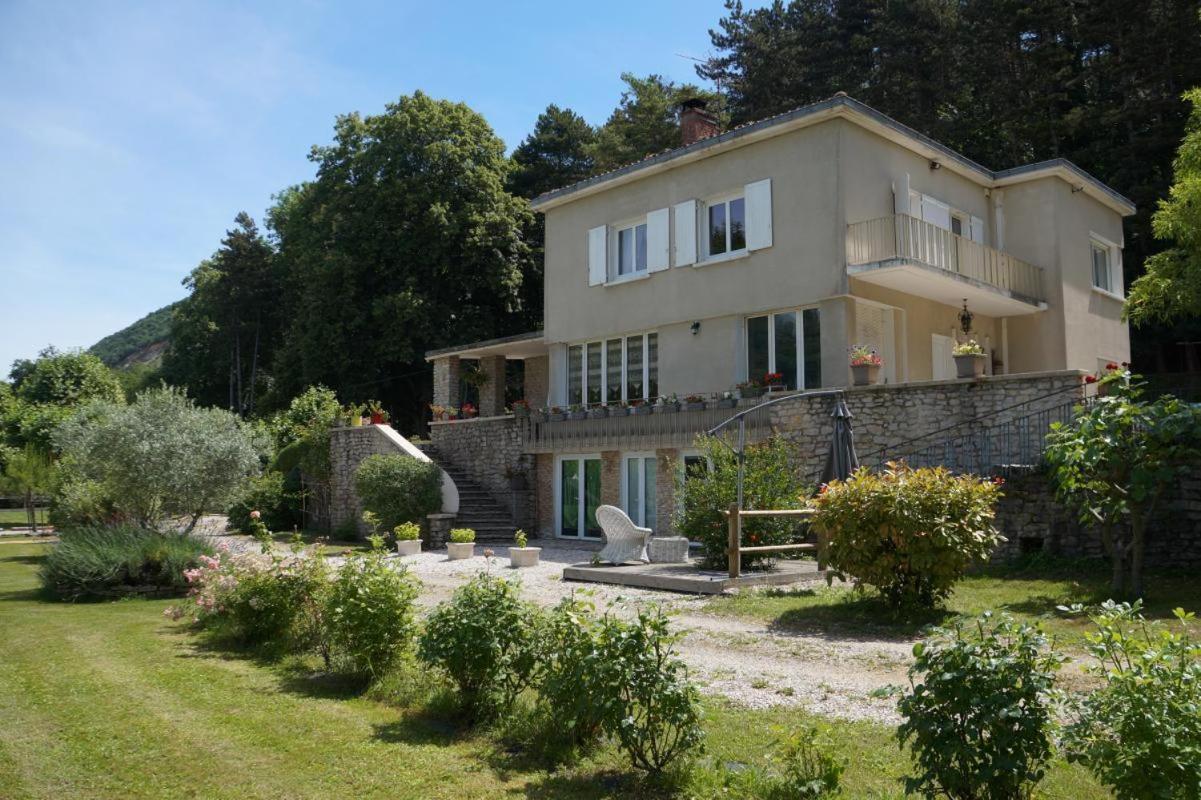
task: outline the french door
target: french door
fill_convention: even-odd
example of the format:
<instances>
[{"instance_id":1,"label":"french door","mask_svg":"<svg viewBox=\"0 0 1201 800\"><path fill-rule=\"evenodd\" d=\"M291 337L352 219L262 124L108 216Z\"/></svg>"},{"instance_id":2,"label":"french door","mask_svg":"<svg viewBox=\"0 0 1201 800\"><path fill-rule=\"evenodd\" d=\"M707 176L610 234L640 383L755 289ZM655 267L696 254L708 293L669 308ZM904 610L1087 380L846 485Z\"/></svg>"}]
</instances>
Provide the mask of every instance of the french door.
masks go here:
<instances>
[{"instance_id":1,"label":"french door","mask_svg":"<svg viewBox=\"0 0 1201 800\"><path fill-rule=\"evenodd\" d=\"M595 456L562 456L558 460L556 491L557 523L557 534L562 537L575 538L600 538L602 534L595 517L596 511L600 504L601 490L601 459Z\"/></svg>"},{"instance_id":2,"label":"french door","mask_svg":"<svg viewBox=\"0 0 1201 800\"><path fill-rule=\"evenodd\" d=\"M634 523L639 526L655 530L657 511L656 497L657 491L657 460L653 453L624 456L622 464L622 500L623 508Z\"/></svg>"}]
</instances>

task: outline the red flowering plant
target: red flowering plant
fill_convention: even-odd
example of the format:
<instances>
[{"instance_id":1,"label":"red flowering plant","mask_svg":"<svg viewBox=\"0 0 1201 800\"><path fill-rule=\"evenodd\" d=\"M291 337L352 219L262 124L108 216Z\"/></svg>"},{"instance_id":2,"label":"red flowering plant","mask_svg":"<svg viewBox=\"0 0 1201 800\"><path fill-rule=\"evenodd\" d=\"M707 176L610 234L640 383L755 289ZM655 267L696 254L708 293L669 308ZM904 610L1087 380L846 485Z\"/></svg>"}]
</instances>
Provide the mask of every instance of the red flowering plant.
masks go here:
<instances>
[{"instance_id":1,"label":"red flowering plant","mask_svg":"<svg viewBox=\"0 0 1201 800\"><path fill-rule=\"evenodd\" d=\"M764 386L771 387L777 387L783 385L784 381L783 373L779 372L767 372L762 379Z\"/></svg>"},{"instance_id":2,"label":"red flowering plant","mask_svg":"<svg viewBox=\"0 0 1201 800\"><path fill-rule=\"evenodd\" d=\"M477 407L470 403L463 403L460 408L460 416L463 418L469 418L477 416L478 411Z\"/></svg>"},{"instance_id":3,"label":"red flowering plant","mask_svg":"<svg viewBox=\"0 0 1201 800\"><path fill-rule=\"evenodd\" d=\"M859 366L882 366L882 360L877 351L864 345L857 345L850 350L850 365L854 367Z\"/></svg>"}]
</instances>

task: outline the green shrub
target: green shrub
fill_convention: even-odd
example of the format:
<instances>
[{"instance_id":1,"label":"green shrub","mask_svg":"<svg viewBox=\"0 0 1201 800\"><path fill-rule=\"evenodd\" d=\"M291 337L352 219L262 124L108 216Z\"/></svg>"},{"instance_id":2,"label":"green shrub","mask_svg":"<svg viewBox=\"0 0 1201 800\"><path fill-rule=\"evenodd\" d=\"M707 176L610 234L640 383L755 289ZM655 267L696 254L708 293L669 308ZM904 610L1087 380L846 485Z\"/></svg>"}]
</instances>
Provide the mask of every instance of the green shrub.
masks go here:
<instances>
[{"instance_id":1,"label":"green shrub","mask_svg":"<svg viewBox=\"0 0 1201 800\"><path fill-rule=\"evenodd\" d=\"M51 497L50 510L50 521L58 529L101 527L115 522L120 518L111 499L100 482L86 479L70 470L56 470L56 478Z\"/></svg>"},{"instance_id":2,"label":"green shrub","mask_svg":"<svg viewBox=\"0 0 1201 800\"><path fill-rule=\"evenodd\" d=\"M657 775L703 745L702 716L698 688L688 679L686 666L675 655L673 646L679 635L670 632L667 616L657 608L640 611L634 620L626 621L609 614L602 618L600 663L608 666L601 672L610 690L616 693L620 711L608 721L621 746L635 768Z\"/></svg>"},{"instance_id":3,"label":"green shrub","mask_svg":"<svg viewBox=\"0 0 1201 800\"><path fill-rule=\"evenodd\" d=\"M1066 748L1071 759L1087 765L1119 800L1151 800L1155 798L1201 798L1201 643L1191 639L1186 624L1195 617L1177 608L1176 613L1182 631L1150 630L1140 612L1142 603L1118 604L1108 600L1094 618L1099 630L1087 635L1090 652L1097 661L1090 671L1105 683L1082 700L1077 720L1066 729Z\"/></svg>"},{"instance_id":4,"label":"green shrub","mask_svg":"<svg viewBox=\"0 0 1201 800\"><path fill-rule=\"evenodd\" d=\"M915 661L910 670L910 689L897 705L905 720L896 731L901 744L909 743L919 773L906 779L906 791L928 797L943 796L956 800L1005 800L1028 797L1043 775L1052 751L1053 706L1051 701L1054 673L1063 661L1050 650L1040 629L1003 616L995 621L988 612L968 628L959 623L948 629L936 629L930 638L914 646Z\"/></svg>"},{"instance_id":5,"label":"green shrub","mask_svg":"<svg viewBox=\"0 0 1201 800\"><path fill-rule=\"evenodd\" d=\"M270 531L286 531L302 524L297 495L287 487L285 476L278 472L267 472L260 476L250 478L236 500L227 510L230 527L248 534L251 528L250 512L256 510L260 512L262 521Z\"/></svg>"},{"instance_id":6,"label":"green shrub","mask_svg":"<svg viewBox=\"0 0 1201 800\"><path fill-rule=\"evenodd\" d=\"M972 563L985 561L1002 538L993 527L994 507L1000 495L999 484L971 476L958 476L941 467L914 469L891 463L882 474L861 468L849 480L833 482L816 497L814 524L829 537L827 580L837 577L852 579L857 587L874 586L892 608L928 606L942 602Z\"/></svg>"},{"instance_id":7,"label":"green shrub","mask_svg":"<svg viewBox=\"0 0 1201 800\"><path fill-rule=\"evenodd\" d=\"M841 779L848 761L836 757L829 752L832 747L829 737L814 726L795 731L785 738L775 759L780 765L780 774L771 778L767 797L794 800L814 800L836 796L840 793Z\"/></svg>"},{"instance_id":8,"label":"green shrub","mask_svg":"<svg viewBox=\"0 0 1201 800\"><path fill-rule=\"evenodd\" d=\"M711 467L697 466L685 477L680 488L683 499L675 524L680 533L701 545L705 567L725 570L728 566L728 522L724 513L737 499L737 461L733 452L719 439L701 436L696 443ZM808 492L796 468L793 445L782 437L774 437L763 443L748 446L745 453L744 508L773 509L801 508ZM742 545L747 546L788 544L794 537L797 523L784 518L748 518L742 525ZM741 556L744 569L769 566L775 557L768 554Z\"/></svg>"},{"instance_id":9,"label":"green shrub","mask_svg":"<svg viewBox=\"0 0 1201 800\"><path fill-rule=\"evenodd\" d=\"M403 522L420 522L428 514L437 512L441 507L441 472L436 464L397 454L387 455L376 454L368 457L360 464L356 472L356 489L364 508L377 514L384 529L389 530Z\"/></svg>"},{"instance_id":10,"label":"green shrub","mask_svg":"<svg viewBox=\"0 0 1201 800\"><path fill-rule=\"evenodd\" d=\"M413 541L419 539L421 534L421 527L417 523L411 522L406 522L398 525L393 528L393 535L397 541Z\"/></svg>"},{"instance_id":11,"label":"green shrub","mask_svg":"<svg viewBox=\"0 0 1201 800\"><path fill-rule=\"evenodd\" d=\"M482 572L471 581L457 589L450 601L439 604L427 619L425 628L419 640L419 657L428 664L438 667L457 685L463 706L475 720L491 717L507 710L527 684L536 664L536 649L539 615L536 608L519 597L518 584Z\"/></svg>"},{"instance_id":12,"label":"green shrub","mask_svg":"<svg viewBox=\"0 0 1201 800\"><path fill-rule=\"evenodd\" d=\"M395 569L386 561L382 550L374 549L369 554L348 558L339 569L326 598L326 622L331 650L336 660L346 665L353 672L377 679L409 649L414 635L414 604L420 584L403 566Z\"/></svg>"},{"instance_id":13,"label":"green shrub","mask_svg":"<svg viewBox=\"0 0 1201 800\"><path fill-rule=\"evenodd\" d=\"M197 565L199 556L213 553L212 547L201 539L188 535L162 533L131 526L87 527L64 530L60 534L60 542L50 551L40 570L42 585L55 597L66 600L114 597L136 590L154 589L157 594L183 594L187 587L184 571Z\"/></svg>"},{"instance_id":14,"label":"green shrub","mask_svg":"<svg viewBox=\"0 0 1201 800\"><path fill-rule=\"evenodd\" d=\"M476 537L475 530L468 528L456 528L450 530L448 536L450 541L454 543L473 543Z\"/></svg>"}]
</instances>

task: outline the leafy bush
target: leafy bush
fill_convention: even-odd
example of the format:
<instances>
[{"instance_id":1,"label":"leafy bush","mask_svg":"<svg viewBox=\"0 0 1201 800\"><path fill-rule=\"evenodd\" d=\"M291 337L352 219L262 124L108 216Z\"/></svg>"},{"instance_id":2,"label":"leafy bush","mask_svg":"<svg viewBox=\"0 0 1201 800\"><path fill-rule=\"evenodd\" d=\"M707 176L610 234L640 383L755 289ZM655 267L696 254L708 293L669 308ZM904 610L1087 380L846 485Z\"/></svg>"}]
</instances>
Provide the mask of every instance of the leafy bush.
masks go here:
<instances>
[{"instance_id":1,"label":"leafy bush","mask_svg":"<svg viewBox=\"0 0 1201 800\"><path fill-rule=\"evenodd\" d=\"M1175 613L1182 631L1150 630L1140 612L1141 604L1116 604L1108 600L1094 618L1099 630L1088 634L1089 650L1097 662L1090 670L1105 683L1083 699L1077 720L1066 729L1066 748L1071 759L1087 765L1119 800L1151 800L1155 798L1201 798L1201 642L1192 641L1186 623L1195 617L1178 608Z\"/></svg>"},{"instance_id":2,"label":"leafy bush","mask_svg":"<svg viewBox=\"0 0 1201 800\"><path fill-rule=\"evenodd\" d=\"M737 461L733 452L719 439L701 436L696 443L712 468L696 467L685 478L681 487L683 502L677 514L676 525L681 534L702 545L703 560L706 568L727 569L728 523L723 513L737 500ZM762 443L748 446L745 453L744 508L785 509L800 508L808 493L796 469L793 446L785 438L774 437ZM785 544L792 540L796 523L785 518L748 518L742 526L743 546L760 546ZM742 558L743 567L747 569L769 565L775 558L771 555L746 554Z\"/></svg>"},{"instance_id":3,"label":"leafy bush","mask_svg":"<svg viewBox=\"0 0 1201 800\"><path fill-rule=\"evenodd\" d=\"M419 657L427 663L443 670L458 687L464 708L476 719L491 717L508 709L528 682L536 664L536 649L539 615L536 608L519 597L518 584L482 572L471 581L457 589L450 601L439 604L429 616L419 642Z\"/></svg>"},{"instance_id":4,"label":"leafy bush","mask_svg":"<svg viewBox=\"0 0 1201 800\"><path fill-rule=\"evenodd\" d=\"M326 598L326 621L332 654L353 672L375 678L381 676L411 645L414 634L414 604L420 584L404 567L395 569L385 560L383 550L373 549L368 555L349 558L340 568Z\"/></svg>"},{"instance_id":5,"label":"leafy bush","mask_svg":"<svg viewBox=\"0 0 1201 800\"><path fill-rule=\"evenodd\" d=\"M367 457L356 470L356 489L364 507L378 514L383 527L388 530L403 522L419 522L427 515L441 509L441 473L436 464L397 454L384 455L378 454Z\"/></svg>"},{"instance_id":6,"label":"leafy bush","mask_svg":"<svg viewBox=\"0 0 1201 800\"><path fill-rule=\"evenodd\" d=\"M537 682L540 695L558 729L558 734L569 748L594 742L601 734L605 726L616 718L621 707L620 687L616 685L615 665L609 662L603 645L602 626L592 602L573 596L565 598L549 612L540 642L540 669Z\"/></svg>"},{"instance_id":7,"label":"leafy bush","mask_svg":"<svg viewBox=\"0 0 1201 800\"><path fill-rule=\"evenodd\" d=\"M86 479L68 470L56 470L54 487L52 491L50 510L50 520L58 529L97 527L118 522L119 516L110 497L99 482Z\"/></svg>"},{"instance_id":8,"label":"leafy bush","mask_svg":"<svg viewBox=\"0 0 1201 800\"><path fill-rule=\"evenodd\" d=\"M927 606L943 601L971 563L985 561L1002 538L993 527L994 507L1000 495L999 484L971 476L957 476L942 467L914 469L890 463L883 474L862 468L845 482L833 482L816 497L814 524L828 536L828 580L837 577L854 579L856 587L874 586L892 608Z\"/></svg>"},{"instance_id":9,"label":"leafy bush","mask_svg":"<svg viewBox=\"0 0 1201 800\"><path fill-rule=\"evenodd\" d=\"M411 522L406 522L398 525L393 528L393 535L397 541L413 541L419 539L421 534L421 527L417 523Z\"/></svg>"},{"instance_id":10,"label":"leafy bush","mask_svg":"<svg viewBox=\"0 0 1201 800\"><path fill-rule=\"evenodd\" d=\"M641 610L633 621L624 621L609 613L601 621L601 661L608 667L602 672L609 687L617 692L620 712L610 721L621 747L634 767L653 774L661 773L679 759L700 747L703 743L702 716L698 691L688 678L686 665L675 656L673 646L679 635L670 632L667 616L657 608L653 610Z\"/></svg>"},{"instance_id":11,"label":"leafy bush","mask_svg":"<svg viewBox=\"0 0 1201 800\"><path fill-rule=\"evenodd\" d=\"M240 494L227 511L230 526L242 532L249 532L251 525L250 513L256 510L260 512L262 522L271 531L285 531L301 524L295 495L285 487L285 476L277 472L267 472L260 476L250 478L245 484Z\"/></svg>"},{"instance_id":12,"label":"leafy bush","mask_svg":"<svg viewBox=\"0 0 1201 800\"><path fill-rule=\"evenodd\" d=\"M56 598L72 601L87 598L107 598L150 588L162 594L183 593L187 587L183 572L196 566L200 557L212 553L213 549L204 541L189 535L167 534L131 526L88 527L65 530L60 533L60 541L49 553L40 570L40 577L44 587Z\"/></svg>"},{"instance_id":13,"label":"leafy bush","mask_svg":"<svg viewBox=\"0 0 1201 800\"><path fill-rule=\"evenodd\" d=\"M831 745L828 738L816 726L798 730L787 736L782 743L776 760L781 764L781 774L772 780L768 794L771 798L810 800L835 796L840 792L841 778L847 766L847 761L834 756L829 752Z\"/></svg>"},{"instance_id":14,"label":"leafy bush","mask_svg":"<svg viewBox=\"0 0 1201 800\"><path fill-rule=\"evenodd\" d=\"M1052 751L1051 729L1053 677L1062 660L1048 648L1046 639L1039 628L1017 623L1005 615L994 621L988 612L967 629L960 623L948 629L936 629L930 638L914 646L915 662L909 671L911 688L897 705L905 720L896 732L902 745L909 742L919 773L906 779L906 792L964 800L1004 800L1029 796L1034 785L1042 778Z\"/></svg>"},{"instance_id":15,"label":"leafy bush","mask_svg":"<svg viewBox=\"0 0 1201 800\"><path fill-rule=\"evenodd\" d=\"M191 609L169 609L169 615L177 618L188 615L223 636L245 644L268 646L280 650L302 650L316 648L328 659L324 620L325 596L331 586L324 559L297 551L288 555L220 552L217 557L202 559L199 567L185 574L190 586Z\"/></svg>"},{"instance_id":16,"label":"leafy bush","mask_svg":"<svg viewBox=\"0 0 1201 800\"><path fill-rule=\"evenodd\" d=\"M450 530L448 536L450 541L454 543L473 543L476 537L475 530L468 528L456 528Z\"/></svg>"},{"instance_id":17,"label":"leafy bush","mask_svg":"<svg viewBox=\"0 0 1201 800\"><path fill-rule=\"evenodd\" d=\"M193 525L203 512L227 508L247 477L258 473L261 444L236 416L222 409L197 407L181 390L166 387L141 393L133 404L126 406L103 404L86 407L58 428L54 438L64 454L64 468L78 478L97 482L118 511L144 527L153 527L169 516L190 515Z\"/></svg>"}]
</instances>

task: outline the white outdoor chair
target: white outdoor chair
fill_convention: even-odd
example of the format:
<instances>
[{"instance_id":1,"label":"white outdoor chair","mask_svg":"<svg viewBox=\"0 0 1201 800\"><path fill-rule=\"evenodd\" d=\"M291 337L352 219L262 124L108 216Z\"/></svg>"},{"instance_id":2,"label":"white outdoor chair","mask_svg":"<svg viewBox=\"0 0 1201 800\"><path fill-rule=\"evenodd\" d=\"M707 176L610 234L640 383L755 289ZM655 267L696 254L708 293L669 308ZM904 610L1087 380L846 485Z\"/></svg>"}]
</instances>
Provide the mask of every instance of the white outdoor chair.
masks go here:
<instances>
[{"instance_id":1,"label":"white outdoor chair","mask_svg":"<svg viewBox=\"0 0 1201 800\"><path fill-rule=\"evenodd\" d=\"M618 565L631 561L649 562L647 546L652 530L636 526L626 513L620 508L610 505L601 505L596 512L596 519L603 532L606 544L597 557L602 561Z\"/></svg>"}]
</instances>

